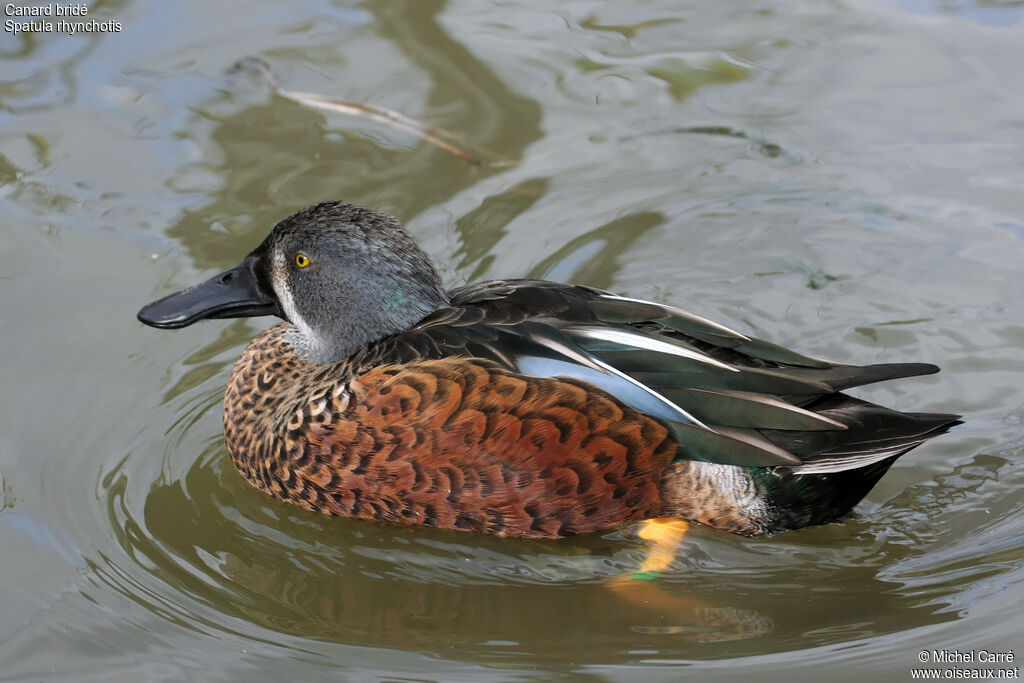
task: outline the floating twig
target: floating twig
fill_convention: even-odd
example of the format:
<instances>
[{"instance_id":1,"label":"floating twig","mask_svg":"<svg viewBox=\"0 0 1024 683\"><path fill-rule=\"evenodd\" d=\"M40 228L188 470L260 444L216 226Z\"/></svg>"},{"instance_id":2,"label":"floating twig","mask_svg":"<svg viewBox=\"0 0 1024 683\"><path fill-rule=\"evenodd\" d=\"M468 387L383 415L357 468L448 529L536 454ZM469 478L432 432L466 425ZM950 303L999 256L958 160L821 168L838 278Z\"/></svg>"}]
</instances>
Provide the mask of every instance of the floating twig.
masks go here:
<instances>
[{"instance_id":1,"label":"floating twig","mask_svg":"<svg viewBox=\"0 0 1024 683\"><path fill-rule=\"evenodd\" d=\"M486 165L482 160L443 138L446 137L450 140L459 140L457 135L438 127L429 125L406 115L381 107L353 101L340 101L330 100L316 94L288 90L281 87L268 66L264 61L254 57L248 57L236 63L232 70L236 71L248 67L256 68L273 92L280 96L306 106L348 115L364 117L379 123L404 131L444 150L473 166ZM497 162L489 165L500 166L511 165L506 162Z\"/></svg>"}]
</instances>

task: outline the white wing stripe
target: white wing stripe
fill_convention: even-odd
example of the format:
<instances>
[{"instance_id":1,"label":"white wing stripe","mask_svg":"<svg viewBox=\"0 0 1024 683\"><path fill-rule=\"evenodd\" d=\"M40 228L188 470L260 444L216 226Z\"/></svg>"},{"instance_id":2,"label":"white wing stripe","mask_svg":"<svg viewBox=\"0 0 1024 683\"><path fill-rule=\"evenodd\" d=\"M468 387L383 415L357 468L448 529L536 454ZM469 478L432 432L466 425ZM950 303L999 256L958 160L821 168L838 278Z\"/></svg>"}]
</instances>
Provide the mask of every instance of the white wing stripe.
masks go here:
<instances>
[{"instance_id":1,"label":"white wing stripe","mask_svg":"<svg viewBox=\"0 0 1024 683\"><path fill-rule=\"evenodd\" d=\"M712 321L669 305L655 303L633 298L607 294L599 296L600 298L661 307L670 315L695 322L707 326L721 335L738 339L744 341L750 341L750 338L744 335Z\"/></svg>"},{"instance_id":2,"label":"white wing stripe","mask_svg":"<svg viewBox=\"0 0 1024 683\"><path fill-rule=\"evenodd\" d=\"M652 351L674 355L691 359L719 369L739 373L738 369L714 359L702 353L695 351L645 335L624 330L599 327L566 327L561 330L570 334L592 339L607 341Z\"/></svg>"}]
</instances>

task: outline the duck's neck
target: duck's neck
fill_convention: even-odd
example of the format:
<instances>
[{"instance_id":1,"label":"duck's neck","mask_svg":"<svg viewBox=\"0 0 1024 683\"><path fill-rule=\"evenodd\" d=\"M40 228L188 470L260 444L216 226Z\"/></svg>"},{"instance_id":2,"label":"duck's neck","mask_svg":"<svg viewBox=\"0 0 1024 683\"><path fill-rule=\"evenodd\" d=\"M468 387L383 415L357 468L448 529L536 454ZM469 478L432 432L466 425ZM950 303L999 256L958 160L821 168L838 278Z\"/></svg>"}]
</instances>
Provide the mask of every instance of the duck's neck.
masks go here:
<instances>
[{"instance_id":1,"label":"duck's neck","mask_svg":"<svg viewBox=\"0 0 1024 683\"><path fill-rule=\"evenodd\" d=\"M294 320L288 327L285 338L297 354L305 360L318 364L330 364L346 359L361 349L381 339L406 331L436 310L449 304L446 298L433 302L411 303L407 301L395 306L379 309L370 314L327 317L325 322L315 326L302 319Z\"/></svg>"}]
</instances>

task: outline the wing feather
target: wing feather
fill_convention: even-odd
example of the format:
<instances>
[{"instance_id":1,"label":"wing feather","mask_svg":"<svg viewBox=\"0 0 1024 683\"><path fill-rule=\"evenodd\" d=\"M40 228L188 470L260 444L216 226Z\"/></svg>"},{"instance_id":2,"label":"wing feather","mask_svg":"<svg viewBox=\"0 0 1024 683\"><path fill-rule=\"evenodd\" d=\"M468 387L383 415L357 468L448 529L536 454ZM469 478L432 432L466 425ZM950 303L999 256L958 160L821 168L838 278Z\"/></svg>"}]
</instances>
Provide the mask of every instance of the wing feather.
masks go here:
<instances>
[{"instance_id":1,"label":"wing feather","mask_svg":"<svg viewBox=\"0 0 1024 683\"><path fill-rule=\"evenodd\" d=\"M866 466L900 454L937 432L948 428L956 415L925 419L885 409L836 393L852 386L937 372L935 365L917 363L858 366L838 364L807 356L739 332L671 306L618 296L592 288L528 280L504 280L473 284L451 292L452 306L436 312L406 333L380 342L370 355L374 363L398 363L458 356L491 360L507 370L529 376L577 379L602 389L629 406L664 421L682 445L680 457L741 466L791 466L796 472L823 473Z\"/></svg>"}]
</instances>

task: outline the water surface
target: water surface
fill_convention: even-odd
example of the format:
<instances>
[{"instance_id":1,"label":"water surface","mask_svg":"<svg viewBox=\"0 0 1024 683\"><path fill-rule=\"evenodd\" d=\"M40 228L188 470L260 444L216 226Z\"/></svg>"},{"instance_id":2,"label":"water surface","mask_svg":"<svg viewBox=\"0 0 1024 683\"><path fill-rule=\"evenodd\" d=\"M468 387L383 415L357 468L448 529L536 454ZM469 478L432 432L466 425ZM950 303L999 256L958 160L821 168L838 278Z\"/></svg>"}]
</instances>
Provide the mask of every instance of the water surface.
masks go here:
<instances>
[{"instance_id":1,"label":"water surface","mask_svg":"<svg viewBox=\"0 0 1024 683\"><path fill-rule=\"evenodd\" d=\"M163 3L123 0L90 4L90 17L120 21L121 33L0 35L0 231L0 679L25 680L677 680L688 673L729 680L908 678L922 649L1011 650L1023 657L1024 458L1024 87L1024 5L983 1L680 3L395 1ZM854 363L928 360L944 367L941 375L864 388L858 395L905 410L965 413L967 424L905 456L846 522L754 540L696 528L672 568L655 582L613 591L610 578L637 567L644 548L629 529L558 542L508 540L323 517L265 498L234 472L221 438L220 400L231 363L268 320L215 321L170 334L142 327L133 317L141 304L234 265L285 214L326 199L344 199L394 213L435 258L450 286L491 277L539 277L578 282L675 305L808 354ZM263 58L285 88L386 107L456 133L484 163L473 165L402 131L361 118L316 110L272 93L252 72L227 73L246 55Z\"/></svg>"}]
</instances>

